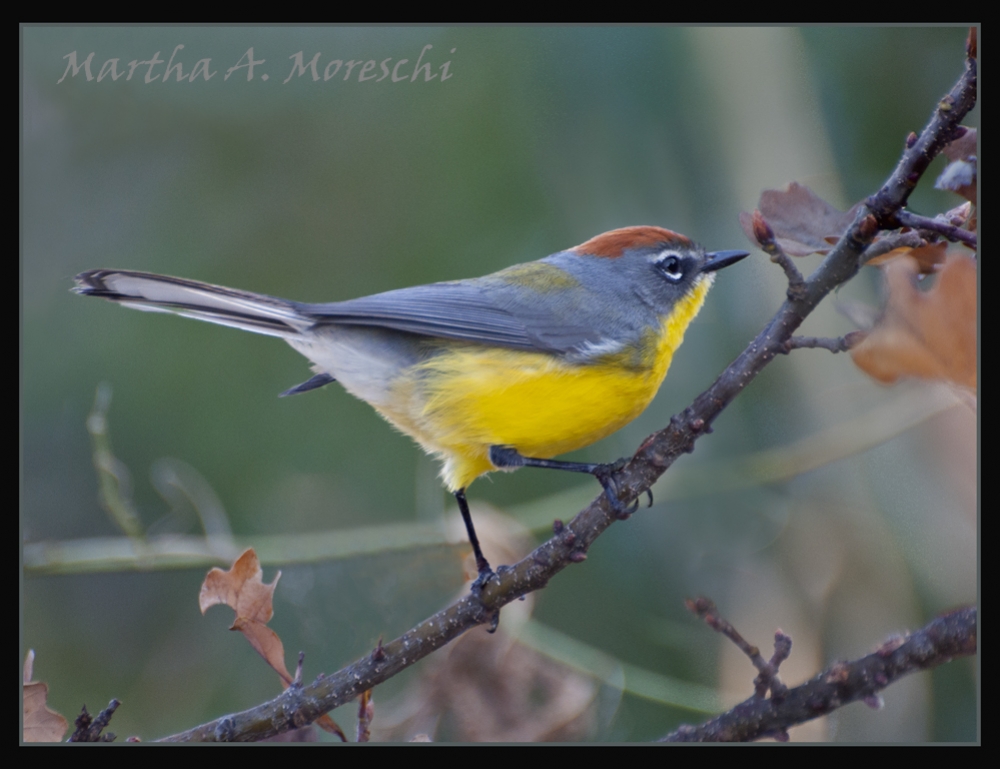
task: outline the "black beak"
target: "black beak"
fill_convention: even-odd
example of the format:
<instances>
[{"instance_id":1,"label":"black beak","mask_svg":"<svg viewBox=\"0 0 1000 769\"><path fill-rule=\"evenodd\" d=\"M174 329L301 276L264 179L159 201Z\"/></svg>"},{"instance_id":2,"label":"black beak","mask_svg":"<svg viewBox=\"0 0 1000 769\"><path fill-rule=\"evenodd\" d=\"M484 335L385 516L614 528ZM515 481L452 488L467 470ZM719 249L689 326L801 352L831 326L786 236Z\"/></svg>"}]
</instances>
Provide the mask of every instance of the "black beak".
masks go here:
<instances>
[{"instance_id":1,"label":"black beak","mask_svg":"<svg viewBox=\"0 0 1000 769\"><path fill-rule=\"evenodd\" d=\"M734 264L749 255L749 252L738 250L726 250L724 251L710 252L705 255L707 260L701 269L701 272L712 272Z\"/></svg>"}]
</instances>

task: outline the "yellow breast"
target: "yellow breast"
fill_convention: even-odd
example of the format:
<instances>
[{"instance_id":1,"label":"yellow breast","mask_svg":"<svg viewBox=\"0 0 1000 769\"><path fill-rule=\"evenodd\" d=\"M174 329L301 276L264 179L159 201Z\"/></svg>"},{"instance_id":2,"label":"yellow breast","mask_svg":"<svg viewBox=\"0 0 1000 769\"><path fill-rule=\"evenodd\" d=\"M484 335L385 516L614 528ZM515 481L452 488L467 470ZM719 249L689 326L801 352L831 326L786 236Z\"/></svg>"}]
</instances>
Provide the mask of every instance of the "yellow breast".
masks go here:
<instances>
[{"instance_id":1,"label":"yellow breast","mask_svg":"<svg viewBox=\"0 0 1000 769\"><path fill-rule=\"evenodd\" d=\"M443 458L442 477L451 492L465 487L481 474L496 469L487 457L492 445L513 446L524 456L548 458L587 446L616 431L639 415L654 397L689 324L701 308L711 281L702 280L678 303L659 328L652 328L639 342L620 351L583 363L569 362L553 355L453 342L442 342L440 352L411 370L393 385L392 407L379 409L387 419L419 442L424 449Z\"/></svg>"}]
</instances>

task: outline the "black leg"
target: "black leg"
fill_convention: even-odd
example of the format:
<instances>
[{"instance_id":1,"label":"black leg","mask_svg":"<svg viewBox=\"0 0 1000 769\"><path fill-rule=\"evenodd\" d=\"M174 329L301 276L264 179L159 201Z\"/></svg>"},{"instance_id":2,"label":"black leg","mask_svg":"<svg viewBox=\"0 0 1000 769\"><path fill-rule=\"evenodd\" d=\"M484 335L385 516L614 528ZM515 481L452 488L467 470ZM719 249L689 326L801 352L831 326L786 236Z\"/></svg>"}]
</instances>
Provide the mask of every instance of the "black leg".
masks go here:
<instances>
[{"instance_id":1,"label":"black leg","mask_svg":"<svg viewBox=\"0 0 1000 769\"><path fill-rule=\"evenodd\" d=\"M471 587L475 590L481 588L495 575L483 554L473 524L464 488L453 493L460 509L470 542L473 548L479 575Z\"/></svg>"},{"instance_id":2,"label":"black leg","mask_svg":"<svg viewBox=\"0 0 1000 769\"><path fill-rule=\"evenodd\" d=\"M512 447L500 446L491 446L489 456L492 463L499 468L533 467L554 469L591 474L600 482L617 517L626 518L638 508L638 500L632 506L625 506L618 498L614 475L627 464L628 460L624 458L609 464L580 463L557 460L525 457ZM653 498L650 493L650 503Z\"/></svg>"}]
</instances>

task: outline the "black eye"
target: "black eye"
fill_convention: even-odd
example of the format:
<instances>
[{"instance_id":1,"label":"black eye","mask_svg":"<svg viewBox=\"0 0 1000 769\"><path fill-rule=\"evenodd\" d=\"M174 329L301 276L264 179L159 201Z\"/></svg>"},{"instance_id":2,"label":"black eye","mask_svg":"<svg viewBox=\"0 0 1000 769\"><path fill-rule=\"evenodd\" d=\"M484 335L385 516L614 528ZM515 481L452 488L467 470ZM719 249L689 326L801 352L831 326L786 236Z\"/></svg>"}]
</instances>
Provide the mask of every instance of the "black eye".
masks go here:
<instances>
[{"instance_id":1,"label":"black eye","mask_svg":"<svg viewBox=\"0 0 1000 769\"><path fill-rule=\"evenodd\" d=\"M670 254L660 258L657 263L657 267L661 272L670 282L679 282L683 276L683 267L681 259L676 255Z\"/></svg>"}]
</instances>

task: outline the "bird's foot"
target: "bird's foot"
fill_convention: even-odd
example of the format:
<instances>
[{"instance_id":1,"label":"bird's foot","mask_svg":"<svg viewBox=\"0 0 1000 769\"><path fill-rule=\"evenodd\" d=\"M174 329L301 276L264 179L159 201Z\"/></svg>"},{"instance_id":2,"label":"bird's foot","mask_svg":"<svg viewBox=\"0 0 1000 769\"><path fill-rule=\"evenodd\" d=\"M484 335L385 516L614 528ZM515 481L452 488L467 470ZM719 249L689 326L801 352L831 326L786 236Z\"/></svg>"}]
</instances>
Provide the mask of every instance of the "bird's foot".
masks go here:
<instances>
[{"instance_id":1,"label":"bird's foot","mask_svg":"<svg viewBox=\"0 0 1000 769\"><path fill-rule=\"evenodd\" d=\"M492 570L488 563L484 561L484 563L479 565L479 572L478 577L471 583L471 591L474 593L481 593L482 591L489 582L495 579L499 581L499 577L497 573ZM506 567L501 566L499 569L503 571Z\"/></svg>"},{"instance_id":2,"label":"bird's foot","mask_svg":"<svg viewBox=\"0 0 1000 769\"><path fill-rule=\"evenodd\" d=\"M629 458L621 458L615 462L595 465L591 473L602 486L609 501L616 518L622 520L629 518L638 508L639 504L638 499L629 505L625 505L620 499L619 492L618 474L629 462ZM652 493L646 490L650 501L648 505L652 506Z\"/></svg>"}]
</instances>

